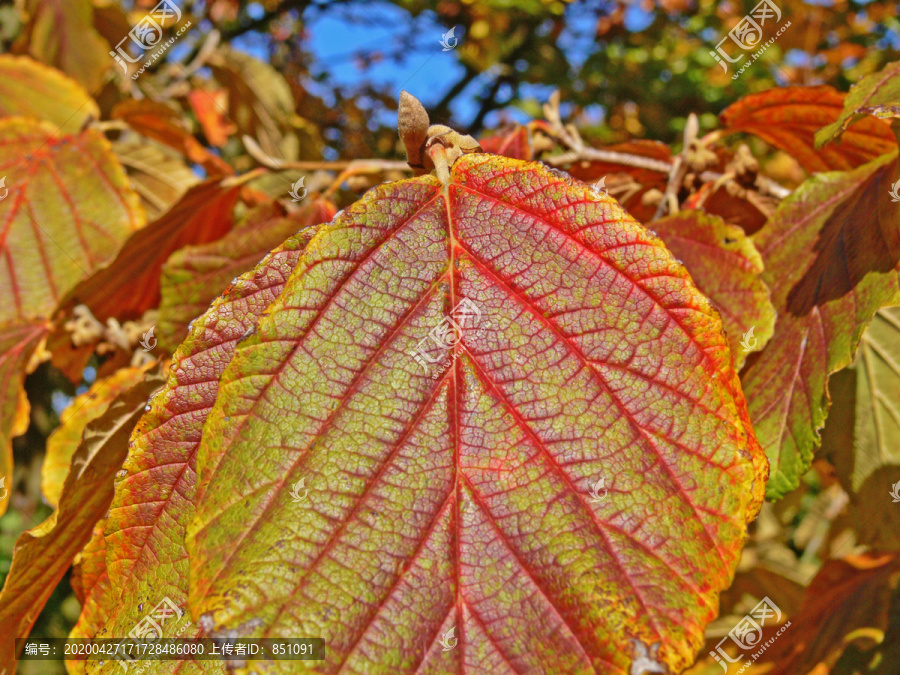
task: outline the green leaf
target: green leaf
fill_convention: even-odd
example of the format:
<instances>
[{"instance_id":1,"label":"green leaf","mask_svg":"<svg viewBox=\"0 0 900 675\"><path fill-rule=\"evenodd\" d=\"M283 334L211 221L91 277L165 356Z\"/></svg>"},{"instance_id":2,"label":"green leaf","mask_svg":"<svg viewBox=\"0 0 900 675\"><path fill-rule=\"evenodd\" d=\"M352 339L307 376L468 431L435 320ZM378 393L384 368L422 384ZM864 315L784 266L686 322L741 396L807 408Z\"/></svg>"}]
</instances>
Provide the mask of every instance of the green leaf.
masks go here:
<instances>
[{"instance_id":1,"label":"green leaf","mask_svg":"<svg viewBox=\"0 0 900 675\"><path fill-rule=\"evenodd\" d=\"M829 406L827 384L829 375L851 364L859 341L874 313L882 306L900 303L900 214L889 198L888 188L897 178L897 152L884 156L853 171L821 174L808 180L781 204L769 223L753 237L765 263L763 279L772 290L772 300L779 313L774 335L759 357L751 359L742 379L755 431L770 460L771 470L766 496L777 499L798 486L801 475L809 468Z\"/></svg>"},{"instance_id":2,"label":"green leaf","mask_svg":"<svg viewBox=\"0 0 900 675\"><path fill-rule=\"evenodd\" d=\"M817 132L815 138L817 148L832 140L840 137L849 126L869 115L879 117L878 108L885 105L897 104L900 99L900 61L887 64L881 71L862 78L851 88L845 100L842 113L835 121Z\"/></svg>"},{"instance_id":3,"label":"green leaf","mask_svg":"<svg viewBox=\"0 0 900 675\"><path fill-rule=\"evenodd\" d=\"M748 524L760 507L767 470L753 435L719 316L662 244L607 197L598 197L569 177L536 164L485 154L466 154L456 162L447 187L431 175L375 187L314 236L281 294L240 344L220 381L218 397L205 425L198 455L197 508L188 532L191 610L210 635L322 636L326 647L319 671L381 673L492 671L626 674L641 653L676 673L690 664L736 566ZM465 298L476 305L448 367L425 372L411 354L424 339L428 357L452 357L431 339ZM271 673L273 666L253 661L247 668Z\"/></svg>"},{"instance_id":4,"label":"green leaf","mask_svg":"<svg viewBox=\"0 0 900 675\"><path fill-rule=\"evenodd\" d=\"M0 390L0 477L5 483L0 489L0 513L4 512L12 484L12 437L24 433L28 424L28 406L22 386L33 353L52 328L49 322L62 297L90 273L113 258L126 237L145 223L139 202L106 139L93 129L70 135L59 135L51 123L21 118L0 119L0 145L5 149L0 158L0 197L0 286L5 291L0 310L0 374L3 384ZM39 91L46 82L36 75L35 86Z\"/></svg>"},{"instance_id":5,"label":"green leaf","mask_svg":"<svg viewBox=\"0 0 900 675\"><path fill-rule=\"evenodd\" d=\"M0 144L5 149L0 161L0 176L5 176L9 193L0 203L0 222L4 223L4 238L1 242L0 283L10 292L0 308L0 321L14 318L50 316L66 293L89 274L115 256L125 238L144 224L144 216L124 171L112 153L108 142L96 131L90 129L75 135L59 136L49 123L16 118L0 120Z\"/></svg>"},{"instance_id":6,"label":"green leaf","mask_svg":"<svg viewBox=\"0 0 900 675\"><path fill-rule=\"evenodd\" d=\"M821 454L836 467L838 479L851 498L849 519L855 524L860 542L881 549L900 550L900 509L893 508L892 487L900 481L900 307L879 309L861 340L855 360L849 368L833 375L828 384L833 406L823 431Z\"/></svg>"}]
</instances>

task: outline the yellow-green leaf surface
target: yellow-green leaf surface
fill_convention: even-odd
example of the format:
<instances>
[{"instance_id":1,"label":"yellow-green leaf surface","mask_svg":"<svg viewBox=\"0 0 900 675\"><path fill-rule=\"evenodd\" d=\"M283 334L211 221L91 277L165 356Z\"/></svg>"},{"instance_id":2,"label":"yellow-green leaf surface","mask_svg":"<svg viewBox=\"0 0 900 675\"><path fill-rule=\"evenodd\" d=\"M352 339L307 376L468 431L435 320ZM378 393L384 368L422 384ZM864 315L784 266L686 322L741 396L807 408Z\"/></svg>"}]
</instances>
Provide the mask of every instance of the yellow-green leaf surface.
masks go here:
<instances>
[{"instance_id":1,"label":"yellow-green leaf surface","mask_svg":"<svg viewBox=\"0 0 900 675\"><path fill-rule=\"evenodd\" d=\"M675 673L691 663L738 560L747 525L761 507L766 462L753 436L719 316L662 243L607 197L599 197L567 176L531 162L471 153L456 162L447 187L431 175L376 187L319 231L308 246L284 289L236 351L223 376L198 452L197 512L188 532L192 616L212 635L323 637L324 661L251 663L254 672L460 673L465 672L627 673L644 653ZM434 368L424 369L411 354L424 339L427 358L437 358Z\"/></svg>"},{"instance_id":2,"label":"yellow-green leaf surface","mask_svg":"<svg viewBox=\"0 0 900 675\"><path fill-rule=\"evenodd\" d=\"M0 72L3 76L0 80L0 117L13 116L29 117L50 122L62 133L77 133L89 119L99 119L100 113L96 103L82 86L56 70L26 57L0 55Z\"/></svg>"},{"instance_id":3,"label":"yellow-green leaf surface","mask_svg":"<svg viewBox=\"0 0 900 675\"><path fill-rule=\"evenodd\" d=\"M829 375L851 364L860 339L874 313L882 306L900 303L900 209L890 199L889 186L899 178L896 151L852 171L821 174L810 179L783 201L766 226L752 237L766 264L763 279L772 290L772 301L779 313L773 338L759 355L753 357L741 375L755 431L770 460L771 473L766 495L777 498L799 485L800 476L809 468L829 406L827 387Z\"/></svg>"},{"instance_id":4,"label":"yellow-green leaf surface","mask_svg":"<svg viewBox=\"0 0 900 675\"><path fill-rule=\"evenodd\" d=\"M900 99L900 60L886 65L882 70L862 78L852 86L844 101L844 108L837 120L817 132L815 137L816 145L820 146L842 135L845 129L857 121L863 119L868 115L878 116L878 108L883 105L895 105Z\"/></svg>"},{"instance_id":5,"label":"yellow-green leaf surface","mask_svg":"<svg viewBox=\"0 0 900 675\"><path fill-rule=\"evenodd\" d=\"M900 550L900 509L894 508L893 485L900 483L900 306L878 310L862 338L853 365L830 378L829 387L833 407L822 434L821 454L835 466L841 484L851 497L849 519L856 524L856 531L862 542L880 549Z\"/></svg>"},{"instance_id":6,"label":"yellow-green leaf surface","mask_svg":"<svg viewBox=\"0 0 900 675\"><path fill-rule=\"evenodd\" d=\"M111 152L109 143L95 130L87 130L79 134L59 136L49 123L18 118L0 119L0 143L5 151L0 156L0 176L5 176L9 193L0 203L0 286L5 300L0 306L0 321L13 318L49 316L63 297L81 280L114 257L125 238L144 224L143 212L122 168Z\"/></svg>"},{"instance_id":7,"label":"yellow-green leaf surface","mask_svg":"<svg viewBox=\"0 0 900 675\"><path fill-rule=\"evenodd\" d=\"M698 288L714 302L721 315L735 361L736 370L741 368L748 353L762 348L774 332L776 312L771 302L769 289L761 278L763 263L758 251L740 227L728 224L719 217L696 211L682 211L675 215L653 221L647 225L661 237L670 251L686 266ZM752 336L744 340L744 335L752 330Z\"/></svg>"},{"instance_id":8,"label":"yellow-green leaf surface","mask_svg":"<svg viewBox=\"0 0 900 675\"><path fill-rule=\"evenodd\" d=\"M115 604L110 593L108 573L106 566L106 543L104 532L106 520L102 519L96 524L89 542L75 560L71 577L71 585L76 596L82 606L78 621L70 634L71 638L90 638L96 631L95 626L105 623L105 617ZM72 661L67 664L70 672L84 673L85 661Z\"/></svg>"},{"instance_id":9,"label":"yellow-green leaf surface","mask_svg":"<svg viewBox=\"0 0 900 675\"><path fill-rule=\"evenodd\" d=\"M54 66L73 78L93 93L100 87L114 62L108 54L109 46L95 29L93 20L94 4L89 0L24 0L19 4L27 19L19 41L31 56L44 63Z\"/></svg>"},{"instance_id":10,"label":"yellow-green leaf surface","mask_svg":"<svg viewBox=\"0 0 900 675\"><path fill-rule=\"evenodd\" d=\"M144 409L147 399L164 383L161 374L150 374L144 381L117 398L103 415L89 424L75 459L83 460L78 471L71 471L66 479L58 509L46 521L21 535L15 544L12 563L0 596L0 633L5 637L0 642L0 664L14 664L14 643L11 638L26 637L48 598L76 556L90 540L94 526L105 515L113 495L113 480L126 455L128 437Z\"/></svg>"},{"instance_id":11,"label":"yellow-green leaf surface","mask_svg":"<svg viewBox=\"0 0 900 675\"><path fill-rule=\"evenodd\" d=\"M261 312L279 295L309 237L305 235L289 239L249 272L243 275L195 322L189 336L174 355L167 384L135 429L123 475L118 482L104 533L107 574L93 588L73 637L125 637L150 608L167 598L180 606L186 606L188 589L188 562L184 542L185 527L194 515L196 454L204 423L217 395L218 379L228 363L238 340L251 328ZM153 663L155 673L186 672L197 665L190 663L181 671L176 661ZM116 673L117 664L89 663L87 672ZM198 634L198 627L190 624L179 637L192 637ZM205 670L218 672L222 664L204 660Z\"/></svg>"},{"instance_id":12,"label":"yellow-green leaf surface","mask_svg":"<svg viewBox=\"0 0 900 675\"><path fill-rule=\"evenodd\" d=\"M22 118L0 119L0 176L5 179L0 195L0 252L0 372L3 384L0 390L0 474L6 486L0 488L0 514L5 510L12 479L11 438L25 431L28 421L28 410L22 386L30 356L51 329L49 321L60 299L83 278L111 259L127 236L143 224L143 213L123 171L110 150L108 142L96 131L88 130L78 134L59 135L54 124Z\"/></svg>"}]
</instances>

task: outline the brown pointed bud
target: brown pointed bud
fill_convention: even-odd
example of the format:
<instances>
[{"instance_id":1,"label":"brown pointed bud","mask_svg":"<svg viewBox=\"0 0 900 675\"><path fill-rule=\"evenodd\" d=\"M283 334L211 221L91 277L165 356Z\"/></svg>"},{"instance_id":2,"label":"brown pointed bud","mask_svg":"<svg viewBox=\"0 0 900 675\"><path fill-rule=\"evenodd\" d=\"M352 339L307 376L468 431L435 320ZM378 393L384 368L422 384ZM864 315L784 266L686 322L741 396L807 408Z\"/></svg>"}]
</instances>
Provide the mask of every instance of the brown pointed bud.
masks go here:
<instances>
[{"instance_id":1,"label":"brown pointed bud","mask_svg":"<svg viewBox=\"0 0 900 675\"><path fill-rule=\"evenodd\" d=\"M427 112L418 99L407 92L402 90L400 97L398 119L399 136L405 147L408 163L415 170L416 176L426 172L423 158L424 147L429 126L429 118Z\"/></svg>"}]
</instances>

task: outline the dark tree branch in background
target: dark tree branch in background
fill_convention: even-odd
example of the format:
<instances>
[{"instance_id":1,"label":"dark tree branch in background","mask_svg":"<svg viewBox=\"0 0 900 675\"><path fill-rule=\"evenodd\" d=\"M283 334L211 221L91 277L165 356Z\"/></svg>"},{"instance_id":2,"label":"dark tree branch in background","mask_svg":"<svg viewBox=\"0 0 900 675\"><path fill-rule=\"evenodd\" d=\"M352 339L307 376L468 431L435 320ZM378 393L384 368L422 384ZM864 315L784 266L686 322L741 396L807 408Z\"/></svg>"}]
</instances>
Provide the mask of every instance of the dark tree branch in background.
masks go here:
<instances>
[{"instance_id":1,"label":"dark tree branch in background","mask_svg":"<svg viewBox=\"0 0 900 675\"><path fill-rule=\"evenodd\" d=\"M481 106L473 121L468 125L468 132L476 136L483 128L484 120L487 114L504 106L515 98L515 94L509 100L502 102L495 100L501 86L506 82L518 90L518 83L515 77L508 71L514 68L514 63L532 46L537 25L529 22L527 34L517 47L516 47L504 58L497 64L502 68L500 73L490 87L486 94L480 96Z\"/></svg>"},{"instance_id":2,"label":"dark tree branch in background","mask_svg":"<svg viewBox=\"0 0 900 675\"><path fill-rule=\"evenodd\" d=\"M444 96L431 110L431 116L435 121L445 123L449 115L449 107L452 100L464 90L481 72L466 63L463 64L465 71L463 75L447 92Z\"/></svg>"},{"instance_id":3,"label":"dark tree branch in background","mask_svg":"<svg viewBox=\"0 0 900 675\"><path fill-rule=\"evenodd\" d=\"M269 23L284 12L296 9L302 13L307 7L315 3L311 0L282 0L276 8L265 12L261 17L250 22L244 25L229 29L220 30L223 40L227 41L251 31L267 28Z\"/></svg>"}]
</instances>

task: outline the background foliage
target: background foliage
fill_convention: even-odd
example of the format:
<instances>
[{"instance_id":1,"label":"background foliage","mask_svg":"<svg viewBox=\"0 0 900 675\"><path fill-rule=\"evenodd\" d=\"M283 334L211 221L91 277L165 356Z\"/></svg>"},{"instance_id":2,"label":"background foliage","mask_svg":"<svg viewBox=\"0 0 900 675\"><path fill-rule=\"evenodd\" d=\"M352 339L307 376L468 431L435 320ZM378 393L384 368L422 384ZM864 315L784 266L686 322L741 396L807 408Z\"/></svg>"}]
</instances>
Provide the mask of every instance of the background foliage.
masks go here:
<instances>
[{"instance_id":1,"label":"background foliage","mask_svg":"<svg viewBox=\"0 0 900 675\"><path fill-rule=\"evenodd\" d=\"M376 183L406 176L396 129L396 101L401 88L419 95L433 119L482 138L484 148L524 159L540 157L591 184L600 178L632 215L655 230L719 306L741 308L725 321L748 400L757 434L773 462L768 502L754 524L732 588L723 594L720 618L707 628L710 649L761 596L768 595L791 617L796 628L750 672L807 673L814 671L889 673L900 637L897 550L900 515L888 492L900 478L897 332L896 256L897 211L887 192L897 179L896 141L887 121L869 115L848 127L839 143L813 134L860 107L844 97L851 85L879 72L860 89L888 120L899 101L896 73L900 34L895 2L780 2L792 26L736 81L710 58L709 51L755 3L702 0L646 2L479 1L467 2L315 2L300 0L186 2L180 5L193 26L137 81L124 77L108 53L155 3L20 0L0 6L0 115L29 121L2 121L8 152L0 174L33 212L89 222L100 232L83 256L52 263L53 291L4 304L2 319L3 422L0 439L13 447L7 511L0 519L0 580L11 569L14 544L23 532L52 517L86 426L100 418L115 397L143 380L153 360L170 358L190 325L232 280L300 228L326 221ZM31 634L66 635L80 616L82 571L77 567L41 590L45 603ZM10 267L27 275L52 248L39 237L3 240ZM642 166L633 157L688 166L670 187L672 173ZM79 136L78 149L32 140L55 131ZM296 209L286 194L302 174L311 195ZM785 248L778 233L808 232L810 247ZM32 182L17 192L17 171L34 156ZM753 325L759 354L741 351L739 338ZM138 344L152 325L159 343L150 357ZM440 36L457 25L458 47L442 52ZM803 387L780 416L783 390L791 382ZM720 672L704 650L692 673ZM680 213L664 215L665 192L676 199ZM585 153L584 148L626 153L631 159ZM718 251L697 257L712 232ZM22 407L17 386L23 374L29 407ZM813 280L834 282L823 298ZM872 257L885 236L888 258ZM822 342L811 349L810 334L821 327ZM791 363L802 376L780 380ZM65 244L63 229L45 232ZM557 90L560 106L543 107ZM848 265L847 282L834 272ZM365 167L347 161L382 160ZM89 182L103 174L103 189Z\"/></svg>"}]
</instances>

